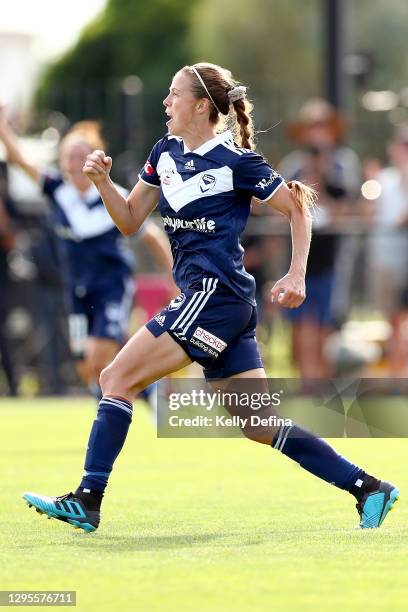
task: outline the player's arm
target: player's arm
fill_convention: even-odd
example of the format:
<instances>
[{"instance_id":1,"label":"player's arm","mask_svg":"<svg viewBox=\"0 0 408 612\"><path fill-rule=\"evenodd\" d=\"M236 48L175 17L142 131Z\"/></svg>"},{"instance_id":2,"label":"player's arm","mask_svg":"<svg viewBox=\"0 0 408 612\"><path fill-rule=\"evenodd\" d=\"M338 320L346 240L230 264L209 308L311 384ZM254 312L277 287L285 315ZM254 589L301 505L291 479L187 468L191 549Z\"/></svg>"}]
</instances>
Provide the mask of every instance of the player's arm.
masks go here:
<instances>
[{"instance_id":1,"label":"player's arm","mask_svg":"<svg viewBox=\"0 0 408 612\"><path fill-rule=\"evenodd\" d=\"M153 255L160 266L171 276L173 264L173 259L169 243L165 235L157 226L154 222L149 221L146 225L140 239Z\"/></svg>"},{"instance_id":2,"label":"player's arm","mask_svg":"<svg viewBox=\"0 0 408 612\"><path fill-rule=\"evenodd\" d=\"M271 291L272 300L277 301L280 305L291 308L299 307L306 297L305 288L305 278L308 254L310 248L312 219L310 214L316 198L314 190L297 181L283 183L267 202L273 209L286 216L290 222L292 241L292 256L291 263L288 273L274 285Z\"/></svg>"},{"instance_id":3,"label":"player's arm","mask_svg":"<svg viewBox=\"0 0 408 612\"><path fill-rule=\"evenodd\" d=\"M41 179L41 174L38 168L25 158L21 150L16 136L8 124L5 114L5 107L0 104L0 139L3 143L6 149L7 161L12 164L16 164L26 172L35 182L39 183Z\"/></svg>"},{"instance_id":4,"label":"player's arm","mask_svg":"<svg viewBox=\"0 0 408 612\"><path fill-rule=\"evenodd\" d=\"M168 240L164 232L152 222L150 220L143 228L144 230L140 238L143 243L150 251L158 263L164 270L173 294L175 297L180 291L174 283L172 272L173 262L173 258Z\"/></svg>"},{"instance_id":5,"label":"player's arm","mask_svg":"<svg viewBox=\"0 0 408 612\"><path fill-rule=\"evenodd\" d=\"M131 235L138 231L145 220L157 205L159 196L157 188L148 185L141 181L137 183L127 198L122 195L115 186L110 178L109 173L112 166L112 159L102 151L97 150L88 156L84 166L83 170L88 177L96 186L100 194L105 206L111 217L122 234L127 235Z\"/></svg>"}]
</instances>

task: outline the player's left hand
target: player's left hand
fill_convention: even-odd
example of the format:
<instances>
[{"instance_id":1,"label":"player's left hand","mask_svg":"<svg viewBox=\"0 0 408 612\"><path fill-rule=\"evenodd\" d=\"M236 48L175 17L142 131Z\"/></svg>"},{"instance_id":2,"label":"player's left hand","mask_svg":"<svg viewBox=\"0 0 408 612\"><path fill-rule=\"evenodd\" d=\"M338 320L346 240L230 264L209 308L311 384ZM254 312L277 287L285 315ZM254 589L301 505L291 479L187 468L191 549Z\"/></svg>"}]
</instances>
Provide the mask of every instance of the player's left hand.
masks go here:
<instances>
[{"instance_id":1,"label":"player's left hand","mask_svg":"<svg viewBox=\"0 0 408 612\"><path fill-rule=\"evenodd\" d=\"M301 305L305 299L306 295L305 284L305 279L303 275L289 272L281 279L275 283L271 290L271 300L286 308L295 308Z\"/></svg>"}]
</instances>

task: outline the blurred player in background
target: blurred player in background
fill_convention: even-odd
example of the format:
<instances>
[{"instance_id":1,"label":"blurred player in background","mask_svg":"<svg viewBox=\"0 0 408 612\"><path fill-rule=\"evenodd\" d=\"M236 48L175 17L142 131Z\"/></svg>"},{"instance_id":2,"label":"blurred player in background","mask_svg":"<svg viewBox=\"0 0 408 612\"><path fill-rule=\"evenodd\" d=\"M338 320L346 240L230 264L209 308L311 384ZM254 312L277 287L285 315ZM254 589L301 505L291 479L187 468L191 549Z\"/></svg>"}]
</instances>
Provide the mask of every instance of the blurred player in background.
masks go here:
<instances>
[{"instance_id":1,"label":"blurred player in background","mask_svg":"<svg viewBox=\"0 0 408 612\"><path fill-rule=\"evenodd\" d=\"M293 323L292 344L293 357L302 378L307 379L325 378L331 375L331 369L324 353L325 342L337 323L338 316L334 309L334 298L336 289L342 293L342 300L348 303L347 297L348 287L336 274L336 266L339 261L341 238L337 233L342 220L346 219L357 196L360 185L360 166L358 158L351 149L341 144L345 127L344 121L332 106L324 100L316 98L309 100L301 107L297 120L289 126L289 134L301 147L297 150L292 152L282 160L279 169L285 177L304 181L316 188L319 194L318 205L314 218L312 239L306 275L306 288L307 298L300 308L287 314ZM352 252L351 245L347 245L348 253ZM349 272L353 269L351 261Z\"/></svg>"},{"instance_id":2,"label":"blurred player in background","mask_svg":"<svg viewBox=\"0 0 408 612\"><path fill-rule=\"evenodd\" d=\"M370 284L373 294L373 301L390 323L391 333L387 348L391 377L408 377L408 338L407 334L408 318L408 124L401 124L395 128L392 139L388 146L389 167L382 169L376 176L381 192L378 198L372 202L373 208L371 213L373 230L368 241L368 259L370 270Z\"/></svg>"},{"instance_id":3,"label":"blurred player in background","mask_svg":"<svg viewBox=\"0 0 408 612\"><path fill-rule=\"evenodd\" d=\"M136 185L127 200L108 177L113 161L100 149L89 155L83 170L97 187L112 217L125 235L134 233L158 204L172 247L174 263L173 274L182 293L135 334L101 375L102 398L89 440L83 478L76 491L55 498L26 492L24 499L40 511L89 532L98 528L102 498L115 460L124 444L132 418L132 401L136 393L152 382L180 369L193 361L199 362L212 389L220 391L241 380L246 388L267 392L268 387L255 336L256 317L255 282L242 266L243 252L239 239L248 218L252 198L266 202L290 220L293 241L292 260L288 273L273 286L272 296L282 307L297 308L305 298L305 274L311 227L310 210L314 200L314 191L297 181L287 185L262 157L253 151L252 107L246 98L245 87L238 85L229 71L211 64L200 63L182 68L174 77L164 102L169 133L154 146ZM295 424L255 428L251 423L241 429L249 439L272 446L318 477L351 493L357 499L361 527L379 527L398 495L398 489L391 484L372 477L333 450L326 442ZM235 143L231 130L223 131L222 115L229 116L240 146ZM226 407L233 414L237 406Z\"/></svg>"},{"instance_id":4,"label":"blurred player in background","mask_svg":"<svg viewBox=\"0 0 408 612\"><path fill-rule=\"evenodd\" d=\"M133 255L126 245L123 237L107 212L95 186L82 171L87 155L96 148L104 147L98 122L85 121L75 124L60 143L60 171L50 170L41 171L24 156L15 137L6 120L4 108L0 108L0 138L5 145L9 163L17 164L35 181L39 183L52 204L57 235L62 239L66 278L69 291L69 324L71 348L81 378L95 396L100 399L99 377L102 369L110 363L126 340L134 293L134 283L133 279L134 261ZM162 231L151 221L138 228L138 236L165 269L170 280L172 260L167 241ZM126 189L116 186L122 195L126 197Z\"/></svg>"},{"instance_id":5,"label":"blurred player in background","mask_svg":"<svg viewBox=\"0 0 408 612\"><path fill-rule=\"evenodd\" d=\"M18 383L8 338L7 339L6 325L9 312L9 271L8 258L10 251L15 247L15 232L8 208L9 202L7 170L7 166L4 162L0 162L0 289L0 352L1 364L7 382L9 395L13 397L18 395Z\"/></svg>"}]
</instances>

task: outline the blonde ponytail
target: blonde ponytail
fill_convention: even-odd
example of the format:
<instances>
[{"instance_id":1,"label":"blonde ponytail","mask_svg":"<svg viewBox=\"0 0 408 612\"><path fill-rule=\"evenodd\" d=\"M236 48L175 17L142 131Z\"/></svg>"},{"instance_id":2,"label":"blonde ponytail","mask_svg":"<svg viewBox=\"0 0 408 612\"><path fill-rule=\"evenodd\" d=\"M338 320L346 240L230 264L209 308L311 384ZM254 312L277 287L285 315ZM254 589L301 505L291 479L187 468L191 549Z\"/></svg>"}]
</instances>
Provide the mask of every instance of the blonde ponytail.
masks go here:
<instances>
[{"instance_id":1,"label":"blonde ponytail","mask_svg":"<svg viewBox=\"0 0 408 612\"><path fill-rule=\"evenodd\" d=\"M317 200L318 195L316 191L312 188L297 180L292 180L287 183L288 187L292 194L298 207L302 213L306 217L311 217Z\"/></svg>"}]
</instances>

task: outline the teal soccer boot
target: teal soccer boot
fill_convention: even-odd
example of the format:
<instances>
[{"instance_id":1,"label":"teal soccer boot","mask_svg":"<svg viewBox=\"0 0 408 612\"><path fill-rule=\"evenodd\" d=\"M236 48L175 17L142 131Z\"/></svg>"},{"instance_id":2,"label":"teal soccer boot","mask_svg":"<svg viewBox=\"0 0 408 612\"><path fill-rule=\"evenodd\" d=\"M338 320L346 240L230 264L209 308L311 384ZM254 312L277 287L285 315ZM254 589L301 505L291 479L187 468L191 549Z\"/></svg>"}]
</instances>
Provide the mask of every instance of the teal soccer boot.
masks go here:
<instances>
[{"instance_id":1,"label":"teal soccer boot","mask_svg":"<svg viewBox=\"0 0 408 612\"><path fill-rule=\"evenodd\" d=\"M374 491L368 492L362 497L361 501L357 503L356 507L360 516L360 527L364 529L371 528L377 528L381 525L388 513L393 507L399 496L399 490L392 483L385 481L381 481L378 489Z\"/></svg>"},{"instance_id":2,"label":"teal soccer boot","mask_svg":"<svg viewBox=\"0 0 408 612\"><path fill-rule=\"evenodd\" d=\"M62 496L54 497L39 495L35 493L28 492L23 494L23 498L30 507L34 506L38 513L47 515L48 518L55 518L64 522L68 523L74 527L81 529L88 533L94 531L98 528L100 520L100 512L95 510L91 511L86 509L82 501L74 496L71 492Z\"/></svg>"}]
</instances>

